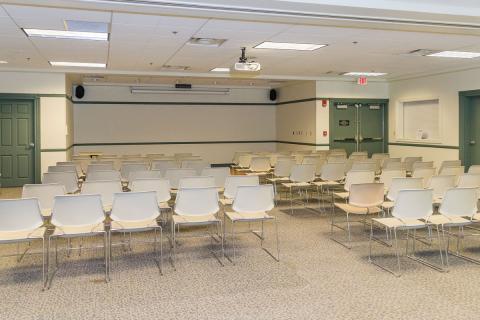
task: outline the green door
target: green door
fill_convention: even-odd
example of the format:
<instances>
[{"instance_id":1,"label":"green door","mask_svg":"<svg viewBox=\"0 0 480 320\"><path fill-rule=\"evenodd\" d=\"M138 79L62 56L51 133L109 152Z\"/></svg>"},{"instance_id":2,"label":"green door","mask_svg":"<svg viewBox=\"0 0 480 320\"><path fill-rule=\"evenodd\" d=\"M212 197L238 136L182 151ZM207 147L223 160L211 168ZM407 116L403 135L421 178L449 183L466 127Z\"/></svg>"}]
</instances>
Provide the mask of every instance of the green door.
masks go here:
<instances>
[{"instance_id":1,"label":"green door","mask_svg":"<svg viewBox=\"0 0 480 320\"><path fill-rule=\"evenodd\" d=\"M34 105L33 101L25 100L4 100L0 99L0 171L1 175L0 180L2 187L8 187L21 186L28 183L34 183L35 178L34 165Z\"/></svg>"},{"instance_id":2,"label":"green door","mask_svg":"<svg viewBox=\"0 0 480 320\"><path fill-rule=\"evenodd\" d=\"M384 153L384 110L385 106L380 104L373 104L371 105L362 105L359 109L359 119L358 123L360 127L359 130L360 134L359 141L359 151L367 151L370 157L374 153Z\"/></svg>"},{"instance_id":3,"label":"green door","mask_svg":"<svg viewBox=\"0 0 480 320\"><path fill-rule=\"evenodd\" d=\"M469 158L465 165L480 165L480 126L479 128L480 120L480 97L476 96L477 97L471 97L470 100L467 120L469 125L467 125L469 132L467 133L468 137L464 147L468 149Z\"/></svg>"},{"instance_id":4,"label":"green door","mask_svg":"<svg viewBox=\"0 0 480 320\"><path fill-rule=\"evenodd\" d=\"M331 130L331 149L345 149L348 155L349 154L357 150L357 111L355 105L338 104L333 107L333 124L332 122L333 127Z\"/></svg>"}]
</instances>

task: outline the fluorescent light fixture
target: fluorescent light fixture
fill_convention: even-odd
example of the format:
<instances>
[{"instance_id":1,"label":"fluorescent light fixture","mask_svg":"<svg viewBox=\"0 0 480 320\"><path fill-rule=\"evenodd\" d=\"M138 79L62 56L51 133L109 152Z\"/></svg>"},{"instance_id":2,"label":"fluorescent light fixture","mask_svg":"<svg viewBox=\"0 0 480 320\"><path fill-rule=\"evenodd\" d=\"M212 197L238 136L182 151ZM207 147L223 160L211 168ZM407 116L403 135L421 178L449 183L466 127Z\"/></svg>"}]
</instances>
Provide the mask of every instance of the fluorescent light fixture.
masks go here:
<instances>
[{"instance_id":1,"label":"fluorescent light fixture","mask_svg":"<svg viewBox=\"0 0 480 320\"><path fill-rule=\"evenodd\" d=\"M222 67L219 67L215 68L209 71L214 72L230 72L230 68Z\"/></svg>"},{"instance_id":2,"label":"fluorescent light fixture","mask_svg":"<svg viewBox=\"0 0 480 320\"><path fill-rule=\"evenodd\" d=\"M276 42L264 42L260 44L254 47L254 48L259 49L269 49L290 50L307 51L311 51L327 46L326 44L320 44L298 43Z\"/></svg>"},{"instance_id":3,"label":"fluorescent light fixture","mask_svg":"<svg viewBox=\"0 0 480 320\"><path fill-rule=\"evenodd\" d=\"M203 38L191 37L187 43L187 44L192 45L196 45L214 47L218 47L222 45L226 40L226 39L207 38Z\"/></svg>"},{"instance_id":4,"label":"fluorescent light fixture","mask_svg":"<svg viewBox=\"0 0 480 320\"><path fill-rule=\"evenodd\" d=\"M60 67L78 67L97 68L106 68L106 64L104 63L94 63L74 62L65 62L49 61L50 65Z\"/></svg>"},{"instance_id":5,"label":"fluorescent light fixture","mask_svg":"<svg viewBox=\"0 0 480 320\"><path fill-rule=\"evenodd\" d=\"M426 55L432 57L436 57L455 58L468 59L480 57L480 52L472 52L452 51L441 51L443 52L438 52Z\"/></svg>"},{"instance_id":6,"label":"fluorescent light fixture","mask_svg":"<svg viewBox=\"0 0 480 320\"><path fill-rule=\"evenodd\" d=\"M24 32L30 37L56 38L68 39L85 40L104 41L108 41L108 33L95 32L73 31L54 30L36 29L23 29Z\"/></svg>"},{"instance_id":7,"label":"fluorescent light fixture","mask_svg":"<svg viewBox=\"0 0 480 320\"><path fill-rule=\"evenodd\" d=\"M386 75L388 73L376 72L348 72L343 74L343 75L350 76L358 76L373 77Z\"/></svg>"},{"instance_id":8,"label":"fluorescent light fixture","mask_svg":"<svg viewBox=\"0 0 480 320\"><path fill-rule=\"evenodd\" d=\"M230 93L230 89L226 88L204 88L200 87L196 88L185 88L163 87L131 87L130 89L132 94L208 94L221 95L225 95Z\"/></svg>"},{"instance_id":9,"label":"fluorescent light fixture","mask_svg":"<svg viewBox=\"0 0 480 320\"><path fill-rule=\"evenodd\" d=\"M9 61L1 60L0 59L0 64L7 64L8 62Z\"/></svg>"}]
</instances>

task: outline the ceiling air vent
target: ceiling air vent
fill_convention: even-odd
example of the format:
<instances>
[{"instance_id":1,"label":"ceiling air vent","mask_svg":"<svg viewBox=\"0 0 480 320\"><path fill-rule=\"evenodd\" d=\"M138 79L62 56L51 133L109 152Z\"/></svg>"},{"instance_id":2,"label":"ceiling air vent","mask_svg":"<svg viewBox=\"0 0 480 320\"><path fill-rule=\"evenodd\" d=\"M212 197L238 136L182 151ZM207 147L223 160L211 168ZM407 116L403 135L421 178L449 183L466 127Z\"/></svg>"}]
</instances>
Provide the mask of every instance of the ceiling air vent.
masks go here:
<instances>
[{"instance_id":1,"label":"ceiling air vent","mask_svg":"<svg viewBox=\"0 0 480 320\"><path fill-rule=\"evenodd\" d=\"M189 66L180 66L168 65L164 65L160 68L163 70L178 71L186 71L191 69L191 67Z\"/></svg>"},{"instance_id":2,"label":"ceiling air vent","mask_svg":"<svg viewBox=\"0 0 480 320\"><path fill-rule=\"evenodd\" d=\"M417 49L407 52L406 54L410 55L421 56L426 56L434 53L438 51L439 50L423 49Z\"/></svg>"}]
</instances>

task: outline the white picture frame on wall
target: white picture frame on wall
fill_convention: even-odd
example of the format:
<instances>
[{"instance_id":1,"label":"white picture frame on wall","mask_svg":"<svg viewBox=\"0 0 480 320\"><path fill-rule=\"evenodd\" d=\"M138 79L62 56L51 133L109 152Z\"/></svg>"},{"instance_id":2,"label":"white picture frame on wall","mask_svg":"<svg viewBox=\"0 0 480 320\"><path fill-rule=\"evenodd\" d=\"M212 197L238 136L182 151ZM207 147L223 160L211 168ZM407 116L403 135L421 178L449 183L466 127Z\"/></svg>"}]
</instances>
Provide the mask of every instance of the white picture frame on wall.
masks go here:
<instances>
[{"instance_id":1,"label":"white picture frame on wall","mask_svg":"<svg viewBox=\"0 0 480 320\"><path fill-rule=\"evenodd\" d=\"M438 144L442 144L442 116L440 100L438 97L425 97L427 98L411 99L398 101L396 107L396 115L395 137L397 141L404 142L419 143Z\"/></svg>"}]
</instances>

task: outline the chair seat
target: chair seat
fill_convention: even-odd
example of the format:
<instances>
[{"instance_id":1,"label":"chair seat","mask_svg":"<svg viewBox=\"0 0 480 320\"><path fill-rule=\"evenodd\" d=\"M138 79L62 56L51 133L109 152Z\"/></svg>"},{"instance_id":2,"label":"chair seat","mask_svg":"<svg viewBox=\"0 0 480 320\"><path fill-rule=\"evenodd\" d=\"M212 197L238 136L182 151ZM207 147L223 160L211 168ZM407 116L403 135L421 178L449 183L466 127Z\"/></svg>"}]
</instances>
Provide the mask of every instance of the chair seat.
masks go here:
<instances>
[{"instance_id":1,"label":"chair seat","mask_svg":"<svg viewBox=\"0 0 480 320\"><path fill-rule=\"evenodd\" d=\"M0 242L5 242L23 240L35 239L39 239L43 238L46 228L44 227L40 227L38 228L33 230L17 231L0 231Z\"/></svg>"},{"instance_id":2,"label":"chair seat","mask_svg":"<svg viewBox=\"0 0 480 320\"><path fill-rule=\"evenodd\" d=\"M245 175L252 176L264 176L270 174L269 172L250 172Z\"/></svg>"},{"instance_id":3,"label":"chair seat","mask_svg":"<svg viewBox=\"0 0 480 320\"><path fill-rule=\"evenodd\" d=\"M349 195L349 192L335 192L334 194L335 196L340 198L343 199L348 199Z\"/></svg>"},{"instance_id":4,"label":"chair seat","mask_svg":"<svg viewBox=\"0 0 480 320\"><path fill-rule=\"evenodd\" d=\"M280 181L289 181L289 177L276 177L274 178L267 178L267 181L273 182Z\"/></svg>"},{"instance_id":5,"label":"chair seat","mask_svg":"<svg viewBox=\"0 0 480 320\"><path fill-rule=\"evenodd\" d=\"M415 229L422 228L426 226L425 222L415 219L405 219L401 220L397 218L393 217L389 218L375 218L371 220L375 222L389 228L406 229Z\"/></svg>"},{"instance_id":6,"label":"chair seat","mask_svg":"<svg viewBox=\"0 0 480 320\"><path fill-rule=\"evenodd\" d=\"M335 206L348 213L353 214L370 214L382 212L381 208L377 207L371 207L367 208L365 207L359 207L355 206L345 203L335 203Z\"/></svg>"},{"instance_id":7,"label":"chair seat","mask_svg":"<svg viewBox=\"0 0 480 320\"><path fill-rule=\"evenodd\" d=\"M233 199L227 198L223 198L225 199L219 199L220 203L225 206L225 205L229 205L233 204Z\"/></svg>"},{"instance_id":8,"label":"chair seat","mask_svg":"<svg viewBox=\"0 0 480 320\"><path fill-rule=\"evenodd\" d=\"M307 182L295 182L293 183L282 183L282 185L288 188L299 187L306 187L311 186L311 184Z\"/></svg>"},{"instance_id":9,"label":"chair seat","mask_svg":"<svg viewBox=\"0 0 480 320\"><path fill-rule=\"evenodd\" d=\"M111 221L111 231L130 230L142 230L151 228L160 227L159 226L156 219L147 219L149 220L131 221Z\"/></svg>"},{"instance_id":10,"label":"chair seat","mask_svg":"<svg viewBox=\"0 0 480 320\"><path fill-rule=\"evenodd\" d=\"M323 186L338 185L342 184L340 182L336 181L317 181L313 182L314 185L322 187L320 186Z\"/></svg>"},{"instance_id":11,"label":"chair seat","mask_svg":"<svg viewBox=\"0 0 480 320\"><path fill-rule=\"evenodd\" d=\"M473 214L472 220L475 222L480 222L480 212L478 214L477 212L474 216Z\"/></svg>"},{"instance_id":12,"label":"chair seat","mask_svg":"<svg viewBox=\"0 0 480 320\"><path fill-rule=\"evenodd\" d=\"M273 217L269 215L265 212L248 213L236 212L226 212L225 214L230 220L234 222L237 221L244 221L249 222L247 221L266 220L273 219Z\"/></svg>"},{"instance_id":13,"label":"chair seat","mask_svg":"<svg viewBox=\"0 0 480 320\"><path fill-rule=\"evenodd\" d=\"M203 215L199 216L195 215L196 216L176 215L177 214L173 215L173 221L175 225L180 224L190 224L194 225L209 224L220 222L220 220L214 215Z\"/></svg>"},{"instance_id":14,"label":"chair seat","mask_svg":"<svg viewBox=\"0 0 480 320\"><path fill-rule=\"evenodd\" d=\"M440 214L436 215L434 215L430 216L427 222L435 225L452 226L464 226L472 223L471 222L471 221L461 217L449 216L447 216Z\"/></svg>"},{"instance_id":15,"label":"chair seat","mask_svg":"<svg viewBox=\"0 0 480 320\"><path fill-rule=\"evenodd\" d=\"M86 235L100 233L105 232L105 227L103 222L98 224L93 225L79 226L55 226L55 229L52 235L53 236L69 236Z\"/></svg>"},{"instance_id":16,"label":"chair seat","mask_svg":"<svg viewBox=\"0 0 480 320\"><path fill-rule=\"evenodd\" d=\"M395 204L395 202L391 201L385 201L384 203L383 201L382 207L388 209L393 208Z\"/></svg>"}]
</instances>

